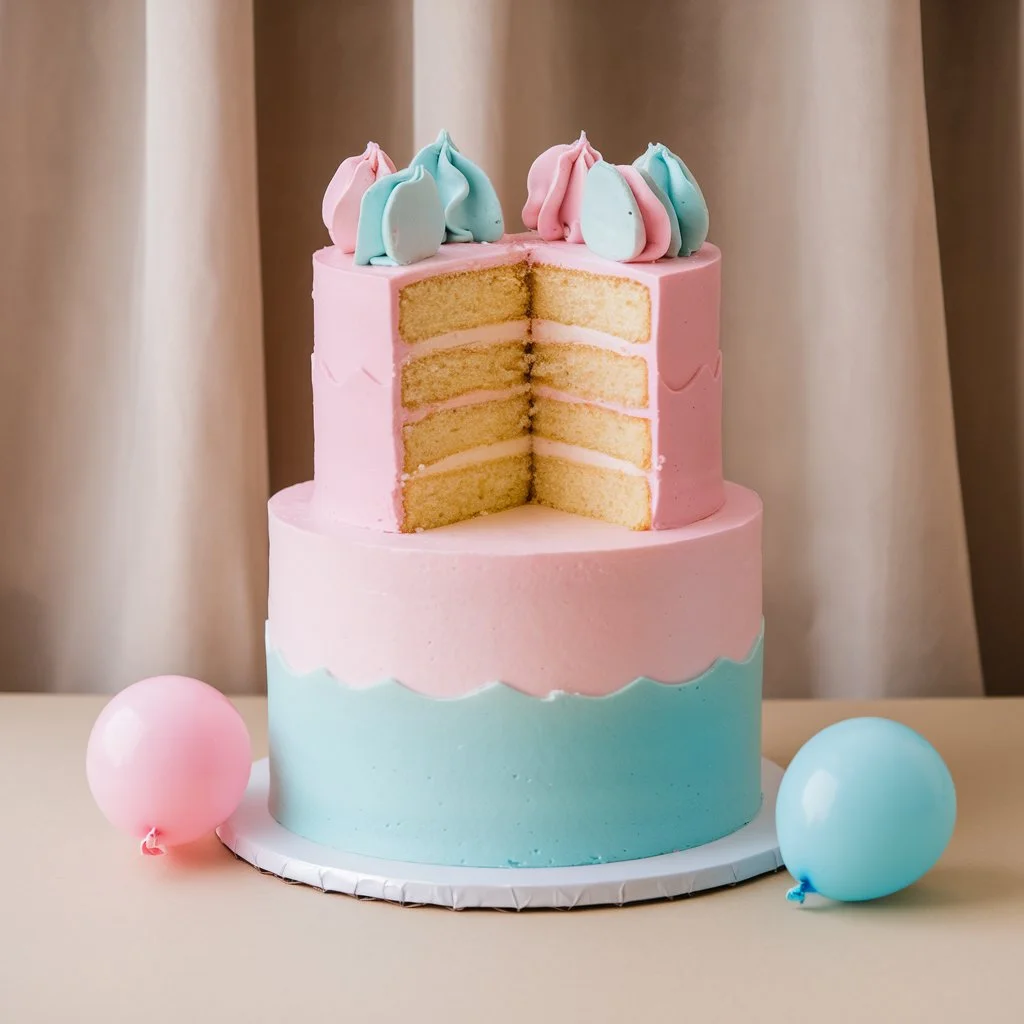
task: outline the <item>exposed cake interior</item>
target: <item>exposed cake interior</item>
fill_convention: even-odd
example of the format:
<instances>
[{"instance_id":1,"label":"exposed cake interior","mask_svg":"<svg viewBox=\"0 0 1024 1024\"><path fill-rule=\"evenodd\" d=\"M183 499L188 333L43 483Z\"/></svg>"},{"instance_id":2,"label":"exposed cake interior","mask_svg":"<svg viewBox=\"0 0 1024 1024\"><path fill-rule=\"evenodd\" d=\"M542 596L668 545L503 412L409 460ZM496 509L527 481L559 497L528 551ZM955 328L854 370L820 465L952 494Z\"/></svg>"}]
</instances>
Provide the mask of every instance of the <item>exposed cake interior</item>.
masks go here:
<instances>
[{"instance_id":1,"label":"exposed cake interior","mask_svg":"<svg viewBox=\"0 0 1024 1024\"><path fill-rule=\"evenodd\" d=\"M403 468L403 531L429 529L532 501L641 530L651 526L652 435L647 361L625 350L646 346L651 336L651 302L648 288L639 281L557 266L521 261L502 266L438 275L403 287L399 296L399 334L412 351L401 367Z\"/></svg>"}]
</instances>

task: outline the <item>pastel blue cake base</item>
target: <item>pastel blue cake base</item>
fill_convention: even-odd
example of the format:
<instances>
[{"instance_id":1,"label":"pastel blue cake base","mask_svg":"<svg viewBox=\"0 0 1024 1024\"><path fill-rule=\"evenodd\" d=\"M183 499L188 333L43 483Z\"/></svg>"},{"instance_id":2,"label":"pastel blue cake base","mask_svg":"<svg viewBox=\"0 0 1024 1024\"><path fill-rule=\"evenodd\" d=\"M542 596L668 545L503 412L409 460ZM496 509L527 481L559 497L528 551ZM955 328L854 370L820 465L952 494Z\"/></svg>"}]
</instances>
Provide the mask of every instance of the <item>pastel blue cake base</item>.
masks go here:
<instances>
[{"instance_id":1,"label":"pastel blue cake base","mask_svg":"<svg viewBox=\"0 0 1024 1024\"><path fill-rule=\"evenodd\" d=\"M538 699L496 682L460 698L440 700L414 693L392 679L367 688L351 688L324 671L294 674L274 649L268 649L270 763L269 810L286 830L320 845L370 857L412 863L476 867L535 868L598 864L649 858L710 843L750 823L761 807L761 704L762 640L760 636L744 662L718 661L699 678L676 685L641 678L607 697L556 694Z\"/></svg>"},{"instance_id":2,"label":"pastel blue cake base","mask_svg":"<svg viewBox=\"0 0 1024 1024\"><path fill-rule=\"evenodd\" d=\"M268 812L269 768L266 757L253 765L249 785L238 809L216 832L223 843L237 856L264 872L326 892L416 906L428 904L454 909L489 908L513 910L568 909L676 898L735 885L783 867L775 829L775 805L783 770L767 760L762 760L762 806L753 820L739 830L701 847L640 860L555 868L484 868L425 865L371 858L314 843L282 827Z\"/></svg>"}]
</instances>

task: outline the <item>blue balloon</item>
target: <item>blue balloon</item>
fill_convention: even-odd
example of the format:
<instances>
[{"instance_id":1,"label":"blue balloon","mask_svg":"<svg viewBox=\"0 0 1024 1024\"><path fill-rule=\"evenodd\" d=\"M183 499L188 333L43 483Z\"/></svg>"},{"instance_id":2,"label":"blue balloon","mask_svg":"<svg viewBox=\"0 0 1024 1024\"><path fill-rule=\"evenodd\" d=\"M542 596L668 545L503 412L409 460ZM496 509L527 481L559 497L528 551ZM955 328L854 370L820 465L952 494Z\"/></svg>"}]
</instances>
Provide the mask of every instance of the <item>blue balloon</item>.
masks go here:
<instances>
[{"instance_id":1,"label":"blue balloon","mask_svg":"<svg viewBox=\"0 0 1024 1024\"><path fill-rule=\"evenodd\" d=\"M784 864L799 884L786 897L802 904L805 894L816 892L838 901L863 901L891 894L915 882L936 863L952 835L956 814L955 788L948 769L937 751L919 734L900 723L880 718L853 718L833 725L818 733L800 749L786 771L779 791L776 809L777 834Z\"/></svg>"}]
</instances>

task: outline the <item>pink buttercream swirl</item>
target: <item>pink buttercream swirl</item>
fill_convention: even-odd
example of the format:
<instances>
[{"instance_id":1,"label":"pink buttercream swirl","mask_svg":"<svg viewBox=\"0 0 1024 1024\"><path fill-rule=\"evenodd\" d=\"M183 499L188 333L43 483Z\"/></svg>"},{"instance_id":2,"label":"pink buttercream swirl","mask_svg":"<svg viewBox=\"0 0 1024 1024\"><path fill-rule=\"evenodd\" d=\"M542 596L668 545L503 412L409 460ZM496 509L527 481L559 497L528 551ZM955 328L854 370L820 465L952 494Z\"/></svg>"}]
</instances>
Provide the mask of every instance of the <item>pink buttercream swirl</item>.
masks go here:
<instances>
[{"instance_id":1,"label":"pink buttercream swirl","mask_svg":"<svg viewBox=\"0 0 1024 1024\"><path fill-rule=\"evenodd\" d=\"M638 206L643 224L645 237L643 248L630 262L653 262L665 256L669 250L672 237L671 221L668 212L647 181L636 168L630 165L618 165L617 169L626 181Z\"/></svg>"},{"instance_id":2,"label":"pink buttercream swirl","mask_svg":"<svg viewBox=\"0 0 1024 1024\"><path fill-rule=\"evenodd\" d=\"M342 252L351 253L355 251L361 200L364 193L377 179L396 172L395 164L376 142L369 142L363 154L346 158L339 166L325 192L322 208L323 221L333 242Z\"/></svg>"},{"instance_id":3,"label":"pink buttercream swirl","mask_svg":"<svg viewBox=\"0 0 1024 1024\"><path fill-rule=\"evenodd\" d=\"M565 240L575 243L583 243L580 221L584 182L590 167L602 158L589 142L584 131L575 143L552 146L538 156L527 175L528 198L521 214L526 228L537 230L542 239L548 241Z\"/></svg>"}]
</instances>

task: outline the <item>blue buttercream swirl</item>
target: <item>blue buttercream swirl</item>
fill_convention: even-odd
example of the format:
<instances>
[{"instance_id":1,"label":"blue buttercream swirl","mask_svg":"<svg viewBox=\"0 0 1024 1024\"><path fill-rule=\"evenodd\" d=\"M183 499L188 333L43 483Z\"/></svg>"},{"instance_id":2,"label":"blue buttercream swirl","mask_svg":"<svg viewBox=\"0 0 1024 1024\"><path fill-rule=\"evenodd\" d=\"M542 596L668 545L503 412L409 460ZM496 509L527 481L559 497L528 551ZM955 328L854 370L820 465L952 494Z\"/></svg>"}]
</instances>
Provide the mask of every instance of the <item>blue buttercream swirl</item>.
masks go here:
<instances>
[{"instance_id":1,"label":"blue buttercream swirl","mask_svg":"<svg viewBox=\"0 0 1024 1024\"><path fill-rule=\"evenodd\" d=\"M356 265L404 266L427 258L437 252L445 237L445 218L437 186L433 178L420 167L410 167L381 178L372 184L362 196L357 231L354 259Z\"/></svg>"},{"instance_id":2,"label":"blue buttercream swirl","mask_svg":"<svg viewBox=\"0 0 1024 1024\"><path fill-rule=\"evenodd\" d=\"M677 253L670 252L666 255L690 255L700 249L708 234L709 222L708 209L699 185L683 161L662 144L651 143L644 154L635 160L633 166L642 172L657 186L655 193L659 199L666 197L674 212L679 225L680 247Z\"/></svg>"},{"instance_id":3,"label":"blue buttercream swirl","mask_svg":"<svg viewBox=\"0 0 1024 1024\"><path fill-rule=\"evenodd\" d=\"M412 160L409 168L422 168L436 181L444 214L445 242L495 242L504 234L503 214L497 195L486 174L458 150L447 131L442 130L434 144L424 147Z\"/></svg>"}]
</instances>

